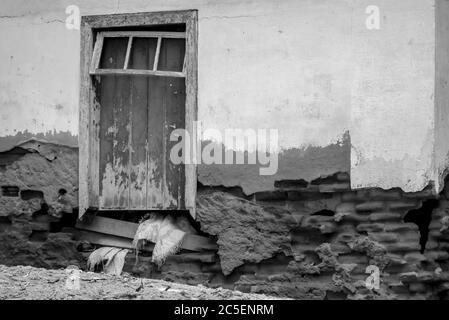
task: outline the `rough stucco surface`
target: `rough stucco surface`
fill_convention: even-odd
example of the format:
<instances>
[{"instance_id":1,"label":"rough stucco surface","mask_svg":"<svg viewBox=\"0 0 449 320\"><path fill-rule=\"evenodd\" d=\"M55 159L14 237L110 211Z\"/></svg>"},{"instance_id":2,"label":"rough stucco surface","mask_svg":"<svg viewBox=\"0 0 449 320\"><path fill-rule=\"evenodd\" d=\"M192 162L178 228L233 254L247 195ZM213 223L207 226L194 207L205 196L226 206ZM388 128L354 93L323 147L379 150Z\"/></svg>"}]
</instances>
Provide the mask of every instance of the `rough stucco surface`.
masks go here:
<instances>
[{"instance_id":1,"label":"rough stucco surface","mask_svg":"<svg viewBox=\"0 0 449 320\"><path fill-rule=\"evenodd\" d=\"M73 208L78 206L77 201L77 182L78 153L77 149L38 141L28 141L8 151L0 153L0 218L0 263L8 265L30 265L38 267L59 268L72 264L77 264L81 265L84 261L82 255L76 251L76 242L72 233L68 232L51 233L52 223L58 223L64 215L73 214ZM11 194L5 194L3 187L15 187L18 192ZM68 192L63 195L59 194L59 189L64 189Z\"/></svg>"},{"instance_id":2,"label":"rough stucco surface","mask_svg":"<svg viewBox=\"0 0 449 320\"><path fill-rule=\"evenodd\" d=\"M289 245L290 237L289 230L294 227L295 220L287 210L275 208L267 210L248 201L222 192L205 192L198 195L197 202L197 218L201 225L201 229L206 233L217 236L217 243L219 247L218 254L220 256L221 266L224 275L228 275L237 267L247 262L257 263L274 255L281 252L290 255L292 250Z\"/></svg>"},{"instance_id":3,"label":"rough stucco surface","mask_svg":"<svg viewBox=\"0 0 449 320\"><path fill-rule=\"evenodd\" d=\"M59 188L67 190L67 200L71 203L73 207L77 207L78 201L78 149L35 141L31 141L18 146L27 152L17 160L10 163L8 157L4 157L5 161L0 169L0 182L2 186L16 186L21 190L37 190L43 192L44 199L48 204L57 200ZM7 201L10 199L2 197L1 200ZM8 156L8 151L5 155Z\"/></svg>"},{"instance_id":4,"label":"rough stucco surface","mask_svg":"<svg viewBox=\"0 0 449 320\"><path fill-rule=\"evenodd\" d=\"M203 229L218 235L218 245L227 253L219 254L222 269L233 256L238 258L241 250L247 250L252 253L259 243L253 243L242 248L233 243L233 237L253 239L254 229L263 234L253 240L262 242L262 246L279 237L271 232L279 230L279 226L273 225L268 229L258 227L257 222L250 223L253 211L263 211L265 217L281 214L283 218L292 216L296 222L289 225L290 240L287 252L271 250L273 255L257 263L248 261L237 267L239 260L227 266L237 266L226 279L232 282L238 290L304 299L447 299L449 278L447 244L446 240L448 227L447 190L443 191L439 201L432 200L437 207L425 209L427 199L435 199L430 189L417 193L405 193L398 189L384 190L375 188L357 191L345 190L328 193L310 186L299 190L280 190L270 198L265 194L263 199L254 199L238 206L245 209L235 214L229 214L234 202L244 201L234 195L212 188L200 190L200 198L214 218L200 212L199 218ZM372 291L366 287L367 266L378 266L380 274L380 288ZM327 191L334 183L336 191L341 181L329 179L320 181ZM420 217L426 216L427 222L422 224L418 221L413 223L410 214ZM242 220L237 225L227 222L229 218ZM212 266L201 270L208 272L214 270ZM227 243L239 249L233 251ZM423 234L428 226L428 237ZM239 225L245 225L245 229L239 229ZM212 227L209 221L216 221ZM200 217L205 217L204 225Z\"/></svg>"}]
</instances>

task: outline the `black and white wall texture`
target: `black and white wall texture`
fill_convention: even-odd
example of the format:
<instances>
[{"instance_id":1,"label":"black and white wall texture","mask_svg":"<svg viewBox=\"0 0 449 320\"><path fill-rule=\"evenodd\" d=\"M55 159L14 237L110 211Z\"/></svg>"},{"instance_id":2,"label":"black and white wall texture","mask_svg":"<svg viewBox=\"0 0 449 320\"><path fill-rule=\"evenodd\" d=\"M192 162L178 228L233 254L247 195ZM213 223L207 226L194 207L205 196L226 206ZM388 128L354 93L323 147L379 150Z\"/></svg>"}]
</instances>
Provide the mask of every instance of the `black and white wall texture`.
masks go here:
<instances>
[{"instance_id":1,"label":"black and white wall texture","mask_svg":"<svg viewBox=\"0 0 449 320\"><path fill-rule=\"evenodd\" d=\"M151 261L152 248L142 249L137 263L135 254L126 254L123 271L139 276L300 299L449 299L449 185L446 178L449 164L449 0L285 0L238 1L176 0L47 0L43 1L3 0L0 4L0 138L0 265L26 265L55 269L76 265L85 271L89 254L102 245L132 250L133 231L148 213L169 215L189 237L178 252L167 257L162 265ZM172 139L174 129L193 129L185 134ZM172 161L182 153L182 162Z\"/></svg>"}]
</instances>

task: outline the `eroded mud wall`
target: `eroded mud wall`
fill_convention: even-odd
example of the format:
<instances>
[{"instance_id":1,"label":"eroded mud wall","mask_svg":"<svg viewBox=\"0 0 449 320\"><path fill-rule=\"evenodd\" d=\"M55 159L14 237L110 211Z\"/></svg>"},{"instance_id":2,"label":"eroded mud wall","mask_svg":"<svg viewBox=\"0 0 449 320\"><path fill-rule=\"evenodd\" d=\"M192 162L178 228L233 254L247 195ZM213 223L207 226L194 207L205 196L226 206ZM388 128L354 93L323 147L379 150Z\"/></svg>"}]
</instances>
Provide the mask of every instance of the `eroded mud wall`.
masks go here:
<instances>
[{"instance_id":1,"label":"eroded mud wall","mask_svg":"<svg viewBox=\"0 0 449 320\"><path fill-rule=\"evenodd\" d=\"M192 283L201 283L205 285L222 285L239 290L298 298L317 299L387 299L421 298L432 299L447 298L449 274L448 196L446 188L436 200L430 189L417 193L405 193L398 189L384 190L374 188L351 192L347 173L340 173L308 184L288 182L279 182L277 192L257 193L248 198L236 189L210 188L200 189L198 200L198 217L202 230L216 237L219 247L215 263L198 261L190 268L179 270L164 267L158 272L153 271L153 275L168 279L187 279ZM379 268L380 286L377 290L367 289L368 266Z\"/></svg>"},{"instance_id":2,"label":"eroded mud wall","mask_svg":"<svg viewBox=\"0 0 449 320\"><path fill-rule=\"evenodd\" d=\"M399 189L384 190L376 188L354 191L350 190L350 175L344 171L312 180L280 180L275 183L275 191L256 192L248 195L239 187L212 187L198 184L196 229L217 242L218 251L193 252L185 251L169 258L160 269L151 263L151 258L142 253L136 265L135 254L128 254L124 271L145 277L155 278L214 287L219 286L243 291L298 298L324 299L393 298L424 298L431 299L448 298L449 282L449 194L446 187L438 197L434 196L429 188L417 193L405 193ZM73 217L77 217L76 207L78 150L57 145L32 141L0 154L0 250L0 263L10 265L20 264L51 268L65 267L73 263L85 269L85 259L95 246L76 240ZM376 266L380 272L380 287L376 290L366 289L367 266Z\"/></svg>"},{"instance_id":3,"label":"eroded mud wall","mask_svg":"<svg viewBox=\"0 0 449 320\"><path fill-rule=\"evenodd\" d=\"M82 257L77 251L72 228L63 228L69 226L73 227L77 216L78 149L36 141L29 141L0 154L0 264L11 265L30 265L38 267L55 268L65 267L71 264L84 264Z\"/></svg>"}]
</instances>

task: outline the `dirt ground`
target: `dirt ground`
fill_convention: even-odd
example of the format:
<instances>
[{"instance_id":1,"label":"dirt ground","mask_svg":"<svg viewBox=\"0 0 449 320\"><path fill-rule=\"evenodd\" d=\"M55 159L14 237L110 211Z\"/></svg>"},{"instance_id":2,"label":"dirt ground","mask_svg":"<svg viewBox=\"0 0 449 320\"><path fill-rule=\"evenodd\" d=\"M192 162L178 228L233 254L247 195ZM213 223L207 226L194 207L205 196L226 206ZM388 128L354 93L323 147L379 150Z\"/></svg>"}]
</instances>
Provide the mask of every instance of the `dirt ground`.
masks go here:
<instances>
[{"instance_id":1,"label":"dirt ground","mask_svg":"<svg viewBox=\"0 0 449 320\"><path fill-rule=\"evenodd\" d=\"M0 299L63 300L99 300L110 299L117 300L140 299L147 300L210 299L226 300L239 299L245 300L264 299L275 299L275 298L263 295L245 293L223 289L212 289L201 286L191 286L159 280L135 278L126 274L119 276L109 275L101 273L84 272L80 273L79 289L67 287L66 283L69 273L64 269L52 270L22 266L9 267L0 265Z\"/></svg>"}]
</instances>

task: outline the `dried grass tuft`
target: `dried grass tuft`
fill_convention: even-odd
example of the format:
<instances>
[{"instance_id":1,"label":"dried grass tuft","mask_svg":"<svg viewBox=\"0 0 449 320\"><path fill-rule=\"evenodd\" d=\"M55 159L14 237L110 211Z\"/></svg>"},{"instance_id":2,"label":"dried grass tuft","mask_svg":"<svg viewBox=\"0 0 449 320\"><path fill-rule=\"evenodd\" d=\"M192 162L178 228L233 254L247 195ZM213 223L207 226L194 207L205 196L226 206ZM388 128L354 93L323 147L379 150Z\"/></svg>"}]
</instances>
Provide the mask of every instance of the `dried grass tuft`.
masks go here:
<instances>
[{"instance_id":1,"label":"dried grass tuft","mask_svg":"<svg viewBox=\"0 0 449 320\"><path fill-rule=\"evenodd\" d=\"M152 255L152 261L160 267L165 261L168 256L175 254L181 249L183 239L186 233L179 228L172 217L168 215L164 217L153 213L148 220L142 221L137 230L133 241L133 245L136 249L136 252L148 241L155 243Z\"/></svg>"},{"instance_id":2,"label":"dried grass tuft","mask_svg":"<svg viewBox=\"0 0 449 320\"><path fill-rule=\"evenodd\" d=\"M121 274L123 268L126 255L129 251L126 249L117 248L109 247L101 247L91 253L88 259L87 266L88 271L94 271L100 266L105 273L119 275Z\"/></svg>"}]
</instances>

